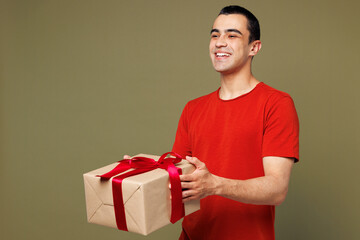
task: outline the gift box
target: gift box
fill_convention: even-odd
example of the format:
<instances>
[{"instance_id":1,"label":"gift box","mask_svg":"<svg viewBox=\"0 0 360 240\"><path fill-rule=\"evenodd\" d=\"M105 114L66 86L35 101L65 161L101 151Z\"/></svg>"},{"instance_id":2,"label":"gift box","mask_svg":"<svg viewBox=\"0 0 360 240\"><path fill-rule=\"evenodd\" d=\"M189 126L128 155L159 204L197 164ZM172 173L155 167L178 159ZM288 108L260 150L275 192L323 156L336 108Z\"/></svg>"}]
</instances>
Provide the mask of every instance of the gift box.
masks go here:
<instances>
[{"instance_id":1,"label":"gift box","mask_svg":"<svg viewBox=\"0 0 360 240\"><path fill-rule=\"evenodd\" d=\"M132 176L126 177L122 180L120 194L122 191L122 197L124 216L126 223L127 231L146 235L170 223L170 219L173 218L172 199L171 192L169 188L169 171L159 168ZM88 222L121 229L118 222L119 209L115 212L113 191L115 193L119 190L114 189L111 179L105 182L100 176L110 171L120 164L117 162L84 174L84 178L86 205ZM183 209L185 216L200 209L200 204L199 200L194 200L185 203ZM194 171L196 168L185 160L180 160L181 162L174 164L184 174L188 174ZM160 156L140 154L134 157L145 157L158 161ZM181 196L181 188L179 191L177 197ZM125 174L132 170L130 168Z\"/></svg>"}]
</instances>

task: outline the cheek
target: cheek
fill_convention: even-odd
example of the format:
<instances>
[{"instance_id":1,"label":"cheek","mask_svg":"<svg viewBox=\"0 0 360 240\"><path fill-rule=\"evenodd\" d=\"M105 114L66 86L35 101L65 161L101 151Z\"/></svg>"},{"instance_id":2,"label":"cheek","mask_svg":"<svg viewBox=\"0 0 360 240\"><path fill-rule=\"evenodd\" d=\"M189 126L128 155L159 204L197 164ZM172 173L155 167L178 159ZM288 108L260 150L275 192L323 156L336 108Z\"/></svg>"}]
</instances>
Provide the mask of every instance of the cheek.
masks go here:
<instances>
[{"instance_id":1,"label":"cheek","mask_svg":"<svg viewBox=\"0 0 360 240\"><path fill-rule=\"evenodd\" d=\"M211 54L213 47L213 45L211 41L210 40L209 49L209 53Z\"/></svg>"},{"instance_id":2,"label":"cheek","mask_svg":"<svg viewBox=\"0 0 360 240\"><path fill-rule=\"evenodd\" d=\"M216 40L212 39L211 39L209 43L209 49L210 51L215 49L216 47Z\"/></svg>"},{"instance_id":3,"label":"cheek","mask_svg":"<svg viewBox=\"0 0 360 240\"><path fill-rule=\"evenodd\" d=\"M209 55L212 59L213 55L213 52L212 54L213 50L213 47L210 42L209 49Z\"/></svg>"}]
</instances>

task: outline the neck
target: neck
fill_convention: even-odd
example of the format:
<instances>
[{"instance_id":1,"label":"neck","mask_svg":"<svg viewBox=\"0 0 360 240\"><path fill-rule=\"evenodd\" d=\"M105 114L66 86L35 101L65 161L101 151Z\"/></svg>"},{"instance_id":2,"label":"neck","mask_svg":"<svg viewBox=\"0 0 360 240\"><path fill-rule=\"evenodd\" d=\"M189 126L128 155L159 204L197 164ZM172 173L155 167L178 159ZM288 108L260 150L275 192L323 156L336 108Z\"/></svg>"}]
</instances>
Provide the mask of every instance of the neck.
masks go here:
<instances>
[{"instance_id":1,"label":"neck","mask_svg":"<svg viewBox=\"0 0 360 240\"><path fill-rule=\"evenodd\" d=\"M259 82L252 74L250 70L246 71L236 72L235 73L221 74L221 86L219 94L221 99L225 100L229 100L238 97L251 91Z\"/></svg>"}]
</instances>

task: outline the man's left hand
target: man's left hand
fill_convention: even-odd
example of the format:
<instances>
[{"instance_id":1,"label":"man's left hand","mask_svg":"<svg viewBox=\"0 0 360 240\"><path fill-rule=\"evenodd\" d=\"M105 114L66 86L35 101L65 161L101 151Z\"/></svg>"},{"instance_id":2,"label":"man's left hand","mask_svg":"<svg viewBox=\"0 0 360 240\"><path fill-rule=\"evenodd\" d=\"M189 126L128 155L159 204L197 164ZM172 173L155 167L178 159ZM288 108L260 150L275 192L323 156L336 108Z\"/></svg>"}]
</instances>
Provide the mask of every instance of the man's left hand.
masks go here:
<instances>
[{"instance_id":1,"label":"man's left hand","mask_svg":"<svg viewBox=\"0 0 360 240\"><path fill-rule=\"evenodd\" d=\"M214 195L216 192L217 180L216 176L210 173L205 164L195 157L191 157L187 156L185 159L195 166L196 169L193 173L184 175L180 175L181 185L183 192L182 191L183 202L185 202L196 199L200 199L210 195Z\"/></svg>"}]
</instances>

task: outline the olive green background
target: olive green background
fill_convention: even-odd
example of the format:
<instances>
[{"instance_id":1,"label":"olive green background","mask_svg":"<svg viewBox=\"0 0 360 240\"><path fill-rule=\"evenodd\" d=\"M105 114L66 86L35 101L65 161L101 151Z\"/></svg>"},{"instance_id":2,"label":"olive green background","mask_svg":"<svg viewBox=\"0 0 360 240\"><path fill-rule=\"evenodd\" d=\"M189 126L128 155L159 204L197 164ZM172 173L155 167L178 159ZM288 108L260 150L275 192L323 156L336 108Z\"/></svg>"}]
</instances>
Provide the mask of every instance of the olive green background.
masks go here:
<instances>
[{"instance_id":1,"label":"olive green background","mask_svg":"<svg viewBox=\"0 0 360 240\"><path fill-rule=\"evenodd\" d=\"M358 70L359 66L359 1L292 0L261 1L164 1L131 1L9 0L0 2L0 115L0 238L8 240L29 239L176 239L181 228L179 223L158 230L147 237L87 223L82 174L120 159L125 154L149 153L158 155L171 150L179 117L187 101L215 90L219 87L219 76L212 68L208 55L209 31L218 12L224 5L239 4L248 8L260 19L263 47L253 61L253 72L259 80L291 94L296 104L301 124L301 161L294 167L287 199L276 211L276 235L279 240L328 239L360 239L359 221L360 215L359 198L360 106Z\"/></svg>"}]
</instances>

